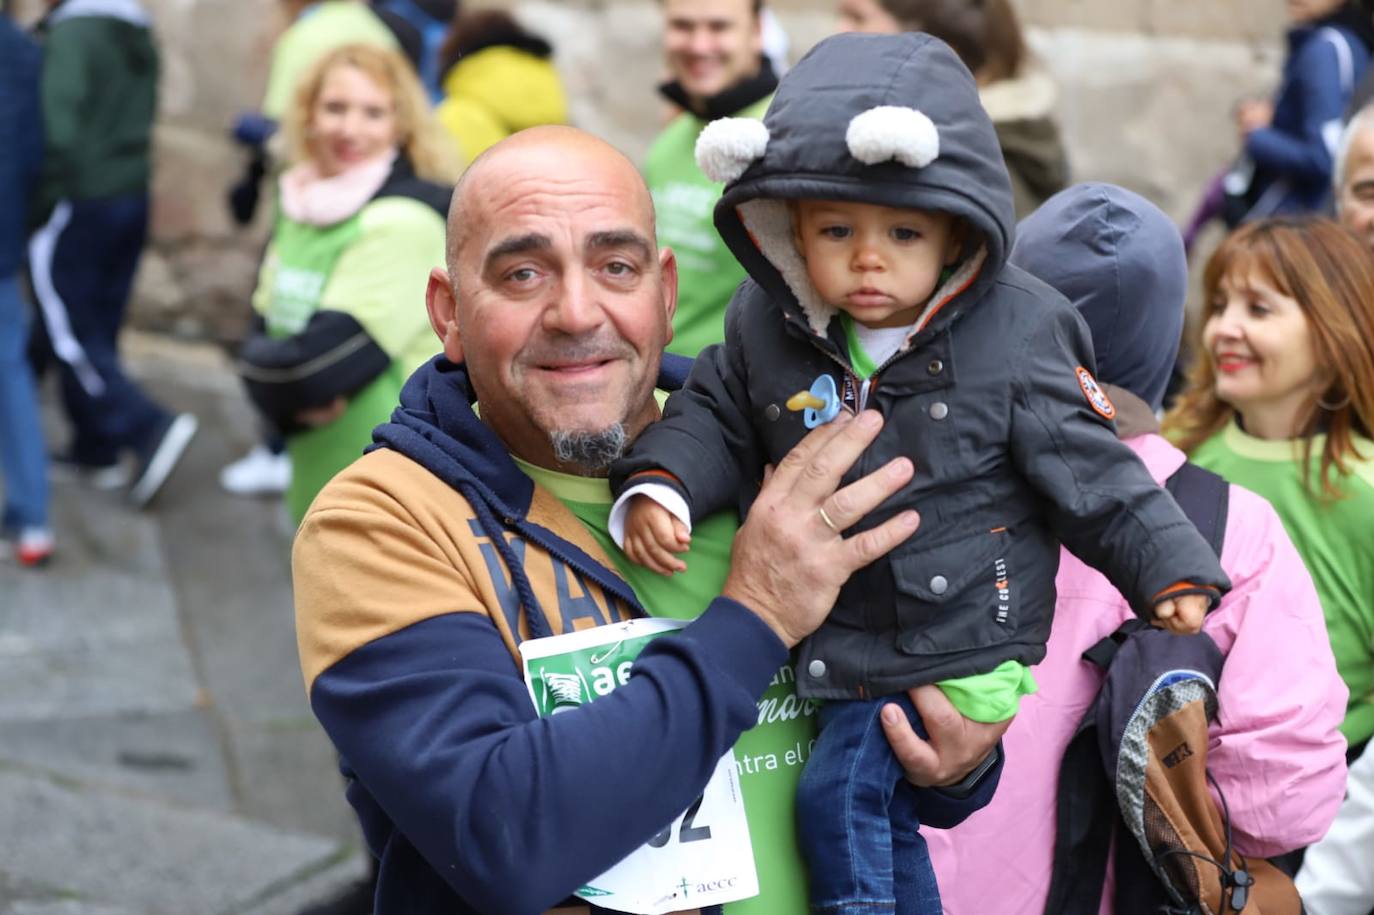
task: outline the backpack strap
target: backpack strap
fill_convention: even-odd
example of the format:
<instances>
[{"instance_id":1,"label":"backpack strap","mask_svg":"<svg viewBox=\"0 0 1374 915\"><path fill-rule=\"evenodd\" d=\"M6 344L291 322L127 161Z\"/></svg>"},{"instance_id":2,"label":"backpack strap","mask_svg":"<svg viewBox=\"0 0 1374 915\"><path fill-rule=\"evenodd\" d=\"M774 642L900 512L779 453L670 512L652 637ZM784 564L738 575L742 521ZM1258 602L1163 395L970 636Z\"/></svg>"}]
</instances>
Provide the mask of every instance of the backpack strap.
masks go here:
<instances>
[{"instance_id":1,"label":"backpack strap","mask_svg":"<svg viewBox=\"0 0 1374 915\"><path fill-rule=\"evenodd\" d=\"M1050 888L1046 900L1045 915L1096 915L1100 907L1111 841L1118 817L1114 788L1102 761L1096 700L1088 710L1062 756L1056 795L1056 827ZM1132 634L1150 625L1139 619L1130 619L1085 652L1081 657L1106 673L1120 648Z\"/></svg>"},{"instance_id":2,"label":"backpack strap","mask_svg":"<svg viewBox=\"0 0 1374 915\"><path fill-rule=\"evenodd\" d=\"M1105 672L1110 666L1117 652L1128 637L1144 628L1148 628L1152 624L1137 618L1133 618L1125 621L1113 632L1085 651L1082 655L1082 659L1092 663Z\"/></svg>"},{"instance_id":3,"label":"backpack strap","mask_svg":"<svg viewBox=\"0 0 1374 915\"><path fill-rule=\"evenodd\" d=\"M1100 908L1112 835L1117 817L1115 798L1098 749L1098 730L1090 712L1064 751L1057 788L1056 823L1051 880L1044 911L1045 915L1097 915Z\"/></svg>"},{"instance_id":4,"label":"backpack strap","mask_svg":"<svg viewBox=\"0 0 1374 915\"><path fill-rule=\"evenodd\" d=\"M1217 556L1221 557L1229 508L1229 484L1221 477L1190 462L1186 462L1166 480L1165 487L1173 496L1180 507L1202 536L1209 542Z\"/></svg>"}]
</instances>

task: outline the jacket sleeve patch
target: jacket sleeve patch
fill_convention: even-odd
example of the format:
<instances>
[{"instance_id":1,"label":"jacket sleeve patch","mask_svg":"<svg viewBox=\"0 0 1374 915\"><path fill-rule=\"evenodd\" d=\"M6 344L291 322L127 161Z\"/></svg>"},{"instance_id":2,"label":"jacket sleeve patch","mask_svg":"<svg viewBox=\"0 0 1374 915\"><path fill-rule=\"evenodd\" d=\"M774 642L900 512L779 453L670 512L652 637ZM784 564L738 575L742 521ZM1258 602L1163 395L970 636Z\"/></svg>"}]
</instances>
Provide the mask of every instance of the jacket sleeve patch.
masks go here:
<instances>
[{"instance_id":1,"label":"jacket sleeve patch","mask_svg":"<svg viewBox=\"0 0 1374 915\"><path fill-rule=\"evenodd\" d=\"M1090 371L1084 367L1078 366L1075 371L1079 386L1093 410L1105 419L1114 420L1116 413L1116 409L1106 394L1097 382Z\"/></svg>"}]
</instances>

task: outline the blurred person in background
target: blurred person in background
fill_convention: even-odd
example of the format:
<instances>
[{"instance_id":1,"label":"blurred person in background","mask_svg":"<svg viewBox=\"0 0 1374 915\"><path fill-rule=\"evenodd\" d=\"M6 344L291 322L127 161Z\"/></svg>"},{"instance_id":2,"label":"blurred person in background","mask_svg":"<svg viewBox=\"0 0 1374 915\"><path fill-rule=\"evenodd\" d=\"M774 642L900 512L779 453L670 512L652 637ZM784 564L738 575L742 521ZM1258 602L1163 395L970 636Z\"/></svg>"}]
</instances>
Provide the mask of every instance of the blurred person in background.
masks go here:
<instances>
[{"instance_id":1,"label":"blurred person in background","mask_svg":"<svg viewBox=\"0 0 1374 915\"><path fill-rule=\"evenodd\" d=\"M837 7L841 30L883 33L923 31L942 39L953 48L977 79L981 101L993 122L1011 178L1017 219L1024 217L1068 184L1069 168L1055 112L1059 94L1053 79L1034 58L1025 43L1019 21L1009 0L839 0Z\"/></svg>"},{"instance_id":2,"label":"blurred person in background","mask_svg":"<svg viewBox=\"0 0 1374 915\"><path fill-rule=\"evenodd\" d=\"M763 51L761 0L660 0L664 21L664 50L672 80L659 87L660 93L682 110L652 142L643 172L653 197L660 243L673 249L679 268L679 298L668 352L694 357L706 346L724 341L724 309L746 274L716 232L712 215L724 185L710 181L697 166L694 155L696 140L708 122L725 116L762 119L777 84L777 77Z\"/></svg>"},{"instance_id":3,"label":"blurred person in background","mask_svg":"<svg viewBox=\"0 0 1374 915\"><path fill-rule=\"evenodd\" d=\"M247 173L230 191L229 201L231 212L238 224L245 225L252 221L258 203L260 182L269 169L267 143L275 133L288 107L297 82L310 65L327 52L347 44L368 44L395 50L399 43L392 29L361 0L324 0L320 2L305 0L281 0L280 11L290 23L273 44L267 87L264 98L258 110L240 113L230 135L253 154Z\"/></svg>"},{"instance_id":4,"label":"blurred person in background","mask_svg":"<svg viewBox=\"0 0 1374 915\"><path fill-rule=\"evenodd\" d=\"M1365 754L1350 768L1347 798L1327 835L1306 851L1296 882L1310 915L1366 915L1374 911L1374 754ZM1334 183L1337 215L1342 224L1356 234L1367 247L1374 248L1374 106L1366 105L1353 115L1344 132L1335 158Z\"/></svg>"},{"instance_id":5,"label":"blurred person in background","mask_svg":"<svg viewBox=\"0 0 1374 915\"><path fill-rule=\"evenodd\" d=\"M1262 499L1232 484L1229 490L1221 562L1234 587L1202 625L1226 657L1218 687L1221 716L1209 725L1208 765L1226 799L1237 851L1248 856L1274 856L1321 837L1341 801L1345 744L1337 730L1345 709L1345 692L1330 651L1317 592L1276 512ZM1187 265L1178 231L1163 211L1134 193L1107 184L1083 184L1059 193L1019 226L1010 261L1068 296L1087 323L1097 357L1098 379L1116 409L1117 432L1161 484L1181 468L1186 457L1159 434L1157 418L1184 324ZM1102 576L1065 550L1056 579L1057 607L1045 660L1034 669L1041 690L1028 698L1004 738L1010 765L990 806L951 831L932 831L928 842L949 915L1043 912L1050 889L1062 758L1102 683L1102 673L1082 659L1082 655L1133 615L1124 597ZM1105 893L1104 914L1117 911L1111 892Z\"/></svg>"},{"instance_id":6,"label":"blurred person in background","mask_svg":"<svg viewBox=\"0 0 1374 915\"><path fill-rule=\"evenodd\" d=\"M545 39L524 29L509 13L489 10L460 14L453 24L439 53L444 98L436 110L436 117L457 144L466 163L508 135L530 127L568 122L567 102L562 82L552 62L553 48Z\"/></svg>"},{"instance_id":7,"label":"blurred person in background","mask_svg":"<svg viewBox=\"0 0 1374 915\"><path fill-rule=\"evenodd\" d=\"M399 53L367 45L348 45L325 54L305 73L283 123L293 165L279 177L279 212L252 301L259 321L240 354L240 367L255 405L285 433L293 474L285 497L291 517L297 522L323 484L360 454L370 440L372 428L390 416L405 378L436 349L424 313L413 306L423 295L430 268L444 261L444 219L456 171L447 141L431 117L424 92L407 61Z\"/></svg>"},{"instance_id":8,"label":"blurred person in background","mask_svg":"<svg viewBox=\"0 0 1374 915\"><path fill-rule=\"evenodd\" d=\"M1336 163L1343 122L1367 67L1374 38L1374 28L1368 8L1345 0L1287 0L1290 27L1281 83L1273 99L1243 99L1236 105L1234 119L1241 152L1237 160L1210 179L1183 231L1186 248L1191 251L1206 226L1219 217L1231 229L1247 221L1281 214L1328 213L1332 199L1332 184L1342 181ZM1171 404L1184 383L1184 364L1195 360L1187 344L1167 402Z\"/></svg>"},{"instance_id":9,"label":"blurred person in background","mask_svg":"<svg viewBox=\"0 0 1374 915\"><path fill-rule=\"evenodd\" d=\"M1365 76L1356 88L1346 114L1348 121L1359 110L1374 100L1374 71L1367 69ZM1374 24L1374 0L1355 0L1354 6L1366 16L1370 22Z\"/></svg>"},{"instance_id":10,"label":"blurred person in background","mask_svg":"<svg viewBox=\"0 0 1374 915\"><path fill-rule=\"evenodd\" d=\"M0 157L0 479L4 485L4 505L0 523L0 550L12 554L22 565L35 566L45 562L53 553L53 537L49 527L46 455L35 388L27 355L29 312L20 294L19 273L23 259L29 191L39 178L43 145L39 90L41 59L39 49L4 14L0 12L0 137L10 138L4 155Z\"/></svg>"},{"instance_id":11,"label":"blurred person in background","mask_svg":"<svg viewBox=\"0 0 1374 915\"><path fill-rule=\"evenodd\" d=\"M458 0L372 0L372 8L379 18L392 30L412 60L432 102L437 104L442 98L440 52L459 9ZM413 35L413 39L402 40L401 35L403 31Z\"/></svg>"},{"instance_id":12,"label":"blurred person in background","mask_svg":"<svg viewBox=\"0 0 1374 915\"><path fill-rule=\"evenodd\" d=\"M1369 14L1346 0L1287 0L1291 27L1287 33L1287 51L1280 86L1273 100L1246 99L1236 108L1236 125L1242 155L1221 181L1225 199L1223 214L1229 226L1271 215L1325 211L1329 204L1335 152L1345 113L1368 66L1374 33Z\"/></svg>"},{"instance_id":13,"label":"blurred person in background","mask_svg":"<svg viewBox=\"0 0 1374 915\"><path fill-rule=\"evenodd\" d=\"M1338 669L1351 694L1342 728L1353 761L1374 734L1374 525L1374 439L1374 261L1354 234L1325 219L1278 217L1247 224L1226 239L1208 261L1204 275L1204 322L1189 387L1165 418L1164 431L1196 463L1268 499L1276 509L1316 585Z\"/></svg>"},{"instance_id":14,"label":"blurred person in background","mask_svg":"<svg viewBox=\"0 0 1374 915\"><path fill-rule=\"evenodd\" d=\"M58 461L67 471L105 489L129 485L128 496L138 508L149 504L179 461L197 430L197 419L189 413L175 415L149 398L123 371L117 344L137 266L148 234L152 130L156 111L159 58L146 12L136 0L54 0L38 27L44 46L41 91L45 144L43 175L35 206L42 226L30 240L30 268L43 319L32 347L40 369L57 357L63 402L75 432L69 449ZM120 462L127 453L137 460L131 479Z\"/></svg>"},{"instance_id":15,"label":"blurred person in background","mask_svg":"<svg viewBox=\"0 0 1374 915\"><path fill-rule=\"evenodd\" d=\"M370 441L372 429L391 415L406 377L437 349L421 302L431 268L444 262L445 217L456 170L448 141L432 118L424 91L408 62L398 52L369 45L347 45L325 53L304 73L292 106L283 115L291 166L278 179L278 215L253 298L256 328L241 350L240 367L254 405L286 434L286 453L292 466L285 504L294 523L298 523L317 493L333 475L358 457ZM301 911L301 915L366 915L371 912L377 874L373 860L371 874Z\"/></svg>"},{"instance_id":16,"label":"blurred person in background","mask_svg":"<svg viewBox=\"0 0 1374 915\"><path fill-rule=\"evenodd\" d=\"M298 86L307 71L325 54L346 44L362 44L397 50L398 44L392 32L363 0L282 0L283 10L291 22L274 46L267 87L261 110L266 117L279 122L288 115Z\"/></svg>"},{"instance_id":17,"label":"blurred person in background","mask_svg":"<svg viewBox=\"0 0 1374 915\"><path fill-rule=\"evenodd\" d=\"M234 140L248 150L251 156L245 175L230 189L228 202L236 224L247 225L252 221L258 205L261 182L271 169L268 141L276 134L280 121L289 106L297 82L308 68L325 53L347 44L368 44L395 50L400 44L393 30L362 0L281 0L279 10L289 23L273 44L267 87L263 101L257 110L243 112L236 119L230 134Z\"/></svg>"},{"instance_id":18,"label":"blurred person in background","mask_svg":"<svg viewBox=\"0 0 1374 915\"><path fill-rule=\"evenodd\" d=\"M297 81L316 60L338 47L357 43L395 50L400 44L393 28L361 0L326 0L317 3L306 0L281 0L280 9L290 23L273 46L266 93L259 110L240 113L232 131L233 138L250 153L245 173L229 191L228 203L235 222L243 227L251 223L257 211L263 179L284 167L280 162L274 168L268 146L287 110ZM260 420L264 426L262 441L242 457L220 469L219 482L225 490L238 496L281 495L290 486L291 464L285 452L285 439L264 420Z\"/></svg>"},{"instance_id":19,"label":"blurred person in background","mask_svg":"<svg viewBox=\"0 0 1374 915\"><path fill-rule=\"evenodd\" d=\"M1344 226L1359 236L1368 248L1374 251L1374 105L1369 105L1356 112L1344 131L1336 152L1333 184L1337 217Z\"/></svg>"}]
</instances>

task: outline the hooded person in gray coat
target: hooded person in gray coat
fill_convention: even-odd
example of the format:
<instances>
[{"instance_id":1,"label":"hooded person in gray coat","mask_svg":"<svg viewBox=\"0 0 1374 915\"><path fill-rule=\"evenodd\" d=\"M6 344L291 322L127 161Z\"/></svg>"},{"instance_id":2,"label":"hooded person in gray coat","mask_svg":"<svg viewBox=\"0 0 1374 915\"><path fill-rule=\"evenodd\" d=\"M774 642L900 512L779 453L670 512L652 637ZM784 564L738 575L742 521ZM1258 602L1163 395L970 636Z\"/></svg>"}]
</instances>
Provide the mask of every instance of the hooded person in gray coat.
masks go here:
<instances>
[{"instance_id":1,"label":"hooded person in gray coat","mask_svg":"<svg viewBox=\"0 0 1374 915\"><path fill-rule=\"evenodd\" d=\"M1063 296L1005 261L1013 239L1012 193L992 125L981 107L972 76L947 46L925 34L892 35L839 35L821 42L784 79L763 123L727 119L708 126L697 147L703 171L728 185L716 209L716 227L750 275L728 307L726 343L701 354L685 387L611 473L620 498L611 518L635 561L670 572L693 519L736 503L746 511L765 465L779 460L811 427L870 408L888 417L881 434L851 473L867 473L898 457L913 460L917 472L908 489L862 519L828 503L814 523L856 534L907 508L922 511L922 528L906 546L850 578L826 623L800 649L796 686L803 697L834 699L820 709L820 734L798 788L799 838L811 870L813 907L829 912L940 912L939 898L910 796L876 719L895 703L920 727L905 689L937 682L965 717L1005 721L1032 685L1026 667L1043 659L1051 620L1059 542L1110 577L1140 615L1192 632L1229 583L1205 540L1113 432L1114 406L1095 380L1088 328Z\"/></svg>"}]
</instances>

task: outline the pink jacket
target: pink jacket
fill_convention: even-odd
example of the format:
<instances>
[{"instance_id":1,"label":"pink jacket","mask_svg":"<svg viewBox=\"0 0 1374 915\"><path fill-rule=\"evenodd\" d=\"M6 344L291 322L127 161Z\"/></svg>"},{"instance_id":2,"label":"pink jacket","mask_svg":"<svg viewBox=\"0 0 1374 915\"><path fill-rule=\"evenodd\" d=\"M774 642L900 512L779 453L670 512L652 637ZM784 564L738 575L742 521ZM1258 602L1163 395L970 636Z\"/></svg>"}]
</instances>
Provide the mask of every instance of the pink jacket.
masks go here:
<instances>
[{"instance_id":1,"label":"pink jacket","mask_svg":"<svg viewBox=\"0 0 1374 915\"><path fill-rule=\"evenodd\" d=\"M1332 822L1345 791L1345 741L1337 730L1346 709L1347 691L1336 671L1318 599L1308 574L1269 503L1233 485L1222 561L1234 588L1203 626L1227 658L1219 687L1219 721L1212 725L1208 762L1229 803L1237 849L1244 855L1269 857L1317 841ZM930 848L946 915L1041 915L1048 890L1055 834L1056 784L1061 754L1099 687L1100 678L1079 655L1134 614L1103 576L1064 551L1057 579L1058 603L1046 659L1033 670L1041 691L1027 698L1005 738L1007 764L993 803L953 830L922 830ZM1158 481L1163 481L1184 462L1184 455L1156 434L1127 439ZM1101 913L1111 915L1110 878Z\"/></svg>"}]
</instances>

